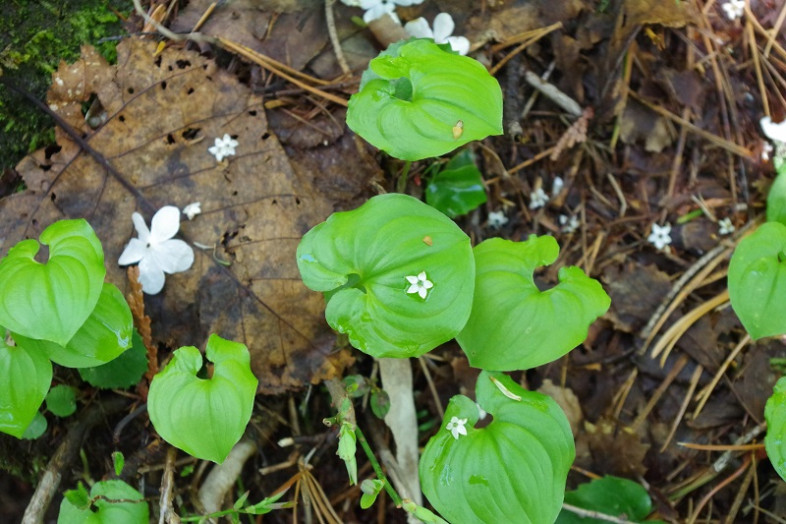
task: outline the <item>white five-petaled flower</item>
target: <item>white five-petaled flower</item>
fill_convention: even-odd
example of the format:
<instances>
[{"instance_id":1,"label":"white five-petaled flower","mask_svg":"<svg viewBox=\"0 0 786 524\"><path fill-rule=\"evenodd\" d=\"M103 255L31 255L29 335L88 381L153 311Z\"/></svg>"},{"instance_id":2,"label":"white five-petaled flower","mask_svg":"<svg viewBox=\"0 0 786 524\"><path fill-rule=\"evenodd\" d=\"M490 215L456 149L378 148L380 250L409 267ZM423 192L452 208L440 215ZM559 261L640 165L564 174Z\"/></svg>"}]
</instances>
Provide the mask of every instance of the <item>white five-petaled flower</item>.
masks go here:
<instances>
[{"instance_id":1,"label":"white five-petaled flower","mask_svg":"<svg viewBox=\"0 0 786 524\"><path fill-rule=\"evenodd\" d=\"M577 216L573 215L569 217L565 215L559 215L559 222L562 227L562 231L566 233L572 233L576 231L580 224Z\"/></svg>"},{"instance_id":2,"label":"white five-petaled flower","mask_svg":"<svg viewBox=\"0 0 786 524\"><path fill-rule=\"evenodd\" d=\"M729 20L735 20L741 18L744 12L745 2L744 0L730 0L721 5L724 11L726 16Z\"/></svg>"},{"instance_id":3,"label":"white five-petaled flower","mask_svg":"<svg viewBox=\"0 0 786 524\"><path fill-rule=\"evenodd\" d=\"M548 202L549 198L542 188L537 188L530 197L530 201L529 208L534 210L543 207Z\"/></svg>"},{"instance_id":4,"label":"white five-petaled flower","mask_svg":"<svg viewBox=\"0 0 786 524\"><path fill-rule=\"evenodd\" d=\"M731 221L729 217L721 219L718 223L719 229L719 234L723 236L724 235L732 234L735 230L735 228Z\"/></svg>"},{"instance_id":5,"label":"white five-petaled flower","mask_svg":"<svg viewBox=\"0 0 786 524\"><path fill-rule=\"evenodd\" d=\"M185 216L190 220L193 220L193 218L201 213L201 202L194 202L185 206L182 211Z\"/></svg>"},{"instance_id":6,"label":"white five-petaled flower","mask_svg":"<svg viewBox=\"0 0 786 524\"><path fill-rule=\"evenodd\" d=\"M453 416L446 426L446 430L448 430L452 435L454 439L458 439L460 435L467 435L467 430L465 426L468 419L464 418L460 418Z\"/></svg>"},{"instance_id":7,"label":"white five-petaled flower","mask_svg":"<svg viewBox=\"0 0 786 524\"><path fill-rule=\"evenodd\" d=\"M647 240L658 249L661 250L671 243L672 240L670 235L671 229L671 225L667 223L661 227L657 224L652 224L652 230Z\"/></svg>"},{"instance_id":8,"label":"white five-petaled flower","mask_svg":"<svg viewBox=\"0 0 786 524\"><path fill-rule=\"evenodd\" d=\"M156 212L152 219L150 230L142 217L137 211L132 214L132 220L139 238L132 238L119 258L118 265L129 265L139 262L139 280L145 293L150 294L157 294L163 287L165 280L165 272L170 274L184 271L190 268L193 263L194 255L193 250L185 241L171 238L178 232L180 225L180 210L174 206L164 206Z\"/></svg>"},{"instance_id":9,"label":"white five-petaled flower","mask_svg":"<svg viewBox=\"0 0 786 524\"><path fill-rule=\"evenodd\" d=\"M488 225L494 229L498 229L507 223L508 219L505 215L503 211L498 211L494 212L489 212L488 217Z\"/></svg>"},{"instance_id":10,"label":"white five-petaled flower","mask_svg":"<svg viewBox=\"0 0 786 524\"><path fill-rule=\"evenodd\" d=\"M381 18L386 14L390 15L396 22L401 23L395 12L396 5L405 6L409 6L419 4L424 0L341 0L346 5L359 7L365 10L363 18L364 22L369 23L374 20Z\"/></svg>"},{"instance_id":11,"label":"white five-petaled flower","mask_svg":"<svg viewBox=\"0 0 786 524\"><path fill-rule=\"evenodd\" d=\"M428 279L425 271L421 271L417 276L405 276L410 285L406 292L409 294L417 293L422 299L426 298L430 289L434 287L434 284Z\"/></svg>"},{"instance_id":12,"label":"white five-petaled flower","mask_svg":"<svg viewBox=\"0 0 786 524\"><path fill-rule=\"evenodd\" d=\"M433 31L424 17L420 17L407 23L404 27L405 31L411 36L419 38L432 38L438 44L449 43L453 51L465 56L469 51L470 47L470 43L468 39L462 36L452 36L453 32L455 28L455 24L451 15L443 12L436 16L433 23Z\"/></svg>"},{"instance_id":13,"label":"white five-petaled flower","mask_svg":"<svg viewBox=\"0 0 786 524\"><path fill-rule=\"evenodd\" d=\"M224 134L223 138L216 138L213 146L208 149L209 153L216 157L217 161L220 162L226 157L236 155L235 148L239 145L238 141L234 139L228 134Z\"/></svg>"}]
</instances>

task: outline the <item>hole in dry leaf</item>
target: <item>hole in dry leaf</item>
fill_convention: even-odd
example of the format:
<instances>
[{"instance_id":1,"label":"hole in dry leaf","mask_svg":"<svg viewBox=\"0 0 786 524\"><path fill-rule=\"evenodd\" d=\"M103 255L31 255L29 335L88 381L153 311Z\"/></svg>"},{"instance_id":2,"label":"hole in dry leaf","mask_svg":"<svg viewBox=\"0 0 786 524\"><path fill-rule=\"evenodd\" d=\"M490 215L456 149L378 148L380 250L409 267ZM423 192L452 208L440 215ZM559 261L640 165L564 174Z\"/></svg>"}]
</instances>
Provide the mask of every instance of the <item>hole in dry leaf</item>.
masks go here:
<instances>
[{"instance_id":1,"label":"hole in dry leaf","mask_svg":"<svg viewBox=\"0 0 786 524\"><path fill-rule=\"evenodd\" d=\"M201 128L189 128L182 132L182 137L187 140L192 140L197 137L199 133L201 130Z\"/></svg>"},{"instance_id":2,"label":"hole in dry leaf","mask_svg":"<svg viewBox=\"0 0 786 524\"><path fill-rule=\"evenodd\" d=\"M275 199L273 199L271 203L273 204L271 205L277 205L277 200Z\"/></svg>"},{"instance_id":3,"label":"hole in dry leaf","mask_svg":"<svg viewBox=\"0 0 786 524\"><path fill-rule=\"evenodd\" d=\"M191 66L191 61L181 59L176 61L176 64L179 69L184 69L187 67Z\"/></svg>"},{"instance_id":4,"label":"hole in dry leaf","mask_svg":"<svg viewBox=\"0 0 786 524\"><path fill-rule=\"evenodd\" d=\"M50 196L50 199L53 203L56 199L56 194L53 192Z\"/></svg>"},{"instance_id":5,"label":"hole in dry leaf","mask_svg":"<svg viewBox=\"0 0 786 524\"><path fill-rule=\"evenodd\" d=\"M54 145L47 146L45 149L45 157L47 160L49 159L55 154L61 151L62 147L56 144L52 144Z\"/></svg>"},{"instance_id":6,"label":"hole in dry leaf","mask_svg":"<svg viewBox=\"0 0 786 524\"><path fill-rule=\"evenodd\" d=\"M267 140L270 136L270 134L266 132L262 136L262 140Z\"/></svg>"},{"instance_id":7,"label":"hole in dry leaf","mask_svg":"<svg viewBox=\"0 0 786 524\"><path fill-rule=\"evenodd\" d=\"M190 86L186 92L187 96L195 92L194 88L191 87Z\"/></svg>"},{"instance_id":8,"label":"hole in dry leaf","mask_svg":"<svg viewBox=\"0 0 786 524\"><path fill-rule=\"evenodd\" d=\"M133 87L129 87L127 90L128 94L129 94L133 95L134 93L135 92Z\"/></svg>"},{"instance_id":9,"label":"hole in dry leaf","mask_svg":"<svg viewBox=\"0 0 786 524\"><path fill-rule=\"evenodd\" d=\"M51 167L50 165L43 164L39 164L39 168L43 171L48 171L52 168Z\"/></svg>"},{"instance_id":10,"label":"hole in dry leaf","mask_svg":"<svg viewBox=\"0 0 786 524\"><path fill-rule=\"evenodd\" d=\"M154 64L158 67L160 68L162 60L162 58L163 57L159 56L154 60Z\"/></svg>"},{"instance_id":11,"label":"hole in dry leaf","mask_svg":"<svg viewBox=\"0 0 786 524\"><path fill-rule=\"evenodd\" d=\"M167 86L167 82L166 81L162 81L160 85L161 85L162 90L166 90Z\"/></svg>"},{"instance_id":12,"label":"hole in dry leaf","mask_svg":"<svg viewBox=\"0 0 786 524\"><path fill-rule=\"evenodd\" d=\"M298 207L301 203L300 199L296 197L295 200L297 206L298 204Z\"/></svg>"},{"instance_id":13,"label":"hole in dry leaf","mask_svg":"<svg viewBox=\"0 0 786 524\"><path fill-rule=\"evenodd\" d=\"M168 134L167 137L167 143L170 144L174 144L175 142L175 140L172 134Z\"/></svg>"},{"instance_id":14,"label":"hole in dry leaf","mask_svg":"<svg viewBox=\"0 0 786 524\"><path fill-rule=\"evenodd\" d=\"M125 117L122 115L121 114L118 118L120 122L125 122Z\"/></svg>"},{"instance_id":15,"label":"hole in dry leaf","mask_svg":"<svg viewBox=\"0 0 786 524\"><path fill-rule=\"evenodd\" d=\"M251 116L255 116L257 115L257 111L253 110L252 110L247 113Z\"/></svg>"}]
</instances>

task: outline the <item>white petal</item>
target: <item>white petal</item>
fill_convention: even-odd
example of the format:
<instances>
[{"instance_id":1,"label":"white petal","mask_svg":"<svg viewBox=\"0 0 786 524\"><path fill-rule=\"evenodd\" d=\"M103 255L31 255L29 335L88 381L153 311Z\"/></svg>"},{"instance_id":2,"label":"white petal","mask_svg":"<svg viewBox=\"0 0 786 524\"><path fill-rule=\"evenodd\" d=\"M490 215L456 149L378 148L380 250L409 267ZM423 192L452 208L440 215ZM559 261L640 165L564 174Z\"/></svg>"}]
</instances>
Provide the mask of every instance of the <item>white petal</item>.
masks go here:
<instances>
[{"instance_id":1,"label":"white petal","mask_svg":"<svg viewBox=\"0 0 786 524\"><path fill-rule=\"evenodd\" d=\"M425 18L420 17L405 24L404 29L410 36L418 38L434 38L434 34L428 24Z\"/></svg>"},{"instance_id":2,"label":"white petal","mask_svg":"<svg viewBox=\"0 0 786 524\"><path fill-rule=\"evenodd\" d=\"M424 271L423 271L419 273L417 277L419 281L425 281L427 278L426 272Z\"/></svg>"},{"instance_id":3,"label":"white petal","mask_svg":"<svg viewBox=\"0 0 786 524\"><path fill-rule=\"evenodd\" d=\"M156 258L158 266L165 272L170 274L184 271L188 269L192 266L194 259L194 254L193 250L186 242L176 239L164 241L153 250Z\"/></svg>"},{"instance_id":4,"label":"white petal","mask_svg":"<svg viewBox=\"0 0 786 524\"><path fill-rule=\"evenodd\" d=\"M215 145L209 148L208 147L209 154L210 153L215 157L218 162L221 162L224 156L223 149L223 147L219 147L218 145Z\"/></svg>"},{"instance_id":5,"label":"white petal","mask_svg":"<svg viewBox=\"0 0 786 524\"><path fill-rule=\"evenodd\" d=\"M143 259L147 252L147 247L146 243L136 238L132 238L125 248L118 261L118 264L122 266L136 263Z\"/></svg>"},{"instance_id":6,"label":"white petal","mask_svg":"<svg viewBox=\"0 0 786 524\"><path fill-rule=\"evenodd\" d=\"M417 284L412 284L407 290L406 292L409 294L415 293L419 292L420 286Z\"/></svg>"},{"instance_id":7,"label":"white petal","mask_svg":"<svg viewBox=\"0 0 786 524\"><path fill-rule=\"evenodd\" d=\"M765 116L760 121L760 125L765 135L772 140L782 142L786 142L786 120L779 123L773 123L770 117Z\"/></svg>"},{"instance_id":8,"label":"white petal","mask_svg":"<svg viewBox=\"0 0 786 524\"><path fill-rule=\"evenodd\" d=\"M440 13L435 18L433 24L433 37L436 43L445 43L448 37L453 34L455 24L450 14L446 13Z\"/></svg>"},{"instance_id":9,"label":"white petal","mask_svg":"<svg viewBox=\"0 0 786 524\"><path fill-rule=\"evenodd\" d=\"M153 295L159 293L163 287L165 282L165 277L164 273L151 257L146 257L139 263L139 281L142 286L143 292Z\"/></svg>"},{"instance_id":10,"label":"white petal","mask_svg":"<svg viewBox=\"0 0 786 524\"><path fill-rule=\"evenodd\" d=\"M411 284L417 284L419 280L417 276L406 276L406 280Z\"/></svg>"},{"instance_id":11,"label":"white petal","mask_svg":"<svg viewBox=\"0 0 786 524\"><path fill-rule=\"evenodd\" d=\"M433 288L434 286L432 282L428 280L425 280L422 285L426 290Z\"/></svg>"},{"instance_id":12,"label":"white petal","mask_svg":"<svg viewBox=\"0 0 786 524\"><path fill-rule=\"evenodd\" d=\"M470 49L470 41L466 37L460 36L452 36L447 38L447 42L451 45L451 49L461 55L467 55Z\"/></svg>"},{"instance_id":13,"label":"white petal","mask_svg":"<svg viewBox=\"0 0 786 524\"><path fill-rule=\"evenodd\" d=\"M369 10L382 4L382 0L359 0L358 5L361 8L365 10Z\"/></svg>"},{"instance_id":14,"label":"white petal","mask_svg":"<svg viewBox=\"0 0 786 524\"><path fill-rule=\"evenodd\" d=\"M428 291L425 287L421 287L418 292L419 296L423 299L426 299L428 292Z\"/></svg>"},{"instance_id":15,"label":"white petal","mask_svg":"<svg viewBox=\"0 0 786 524\"><path fill-rule=\"evenodd\" d=\"M403 6L408 6L421 4L424 0L392 0L397 4Z\"/></svg>"},{"instance_id":16,"label":"white petal","mask_svg":"<svg viewBox=\"0 0 786 524\"><path fill-rule=\"evenodd\" d=\"M380 18L387 14L391 15L394 19L394 20L398 21L398 18L395 13L395 5L391 4L379 4L366 11L363 17L364 22L369 23L372 21Z\"/></svg>"},{"instance_id":17,"label":"white petal","mask_svg":"<svg viewBox=\"0 0 786 524\"><path fill-rule=\"evenodd\" d=\"M172 238L178 232L180 225L180 210L174 206L164 206L156 212L152 219L151 226L151 234L150 243L156 244Z\"/></svg>"},{"instance_id":18,"label":"white petal","mask_svg":"<svg viewBox=\"0 0 786 524\"><path fill-rule=\"evenodd\" d=\"M132 215L132 221L134 225L135 229L140 240L145 243L149 242L150 232L141 214L134 212Z\"/></svg>"}]
</instances>

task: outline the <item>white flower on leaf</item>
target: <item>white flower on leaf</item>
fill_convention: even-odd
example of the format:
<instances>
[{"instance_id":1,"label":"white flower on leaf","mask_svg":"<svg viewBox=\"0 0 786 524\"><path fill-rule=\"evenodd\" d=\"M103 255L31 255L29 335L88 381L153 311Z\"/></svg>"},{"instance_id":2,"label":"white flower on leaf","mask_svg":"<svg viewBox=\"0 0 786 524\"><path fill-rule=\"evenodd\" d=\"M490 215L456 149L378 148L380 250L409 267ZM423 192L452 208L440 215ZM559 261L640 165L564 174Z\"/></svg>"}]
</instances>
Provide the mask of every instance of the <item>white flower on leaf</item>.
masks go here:
<instances>
[{"instance_id":1,"label":"white flower on leaf","mask_svg":"<svg viewBox=\"0 0 786 524\"><path fill-rule=\"evenodd\" d=\"M509 222L503 211L497 211L495 212L490 212L488 215L488 226L497 229Z\"/></svg>"},{"instance_id":2,"label":"white flower on leaf","mask_svg":"<svg viewBox=\"0 0 786 524\"><path fill-rule=\"evenodd\" d=\"M765 135L772 141L782 143L786 143L786 120L779 123L773 123L769 116L765 116L760 119L760 125Z\"/></svg>"},{"instance_id":3,"label":"white flower on leaf","mask_svg":"<svg viewBox=\"0 0 786 524\"><path fill-rule=\"evenodd\" d=\"M468 435L467 430L465 426L468 419L464 418L463 419L453 416L446 426L446 430L452 434L453 438L457 440L460 435Z\"/></svg>"},{"instance_id":4,"label":"white flower on leaf","mask_svg":"<svg viewBox=\"0 0 786 524\"><path fill-rule=\"evenodd\" d=\"M187 243L182 240L172 238L178 232L180 225L180 210L174 206L164 206L156 212L152 220L149 230L142 216L136 212L131 217L139 238L131 239L118 260L119 265L129 265L139 262L139 280L145 293L153 295L160 292L165 282L165 273L171 274L187 270L192 266L194 258L194 251Z\"/></svg>"},{"instance_id":5,"label":"white flower on leaf","mask_svg":"<svg viewBox=\"0 0 786 524\"><path fill-rule=\"evenodd\" d=\"M455 26L454 22L451 15L447 13L440 13L435 17L432 30L425 18L421 17L407 23L404 27L405 31L410 35L417 38L432 38L438 44L449 43L453 51L465 56L469 51L470 47L470 43L468 39L462 36L452 36Z\"/></svg>"},{"instance_id":6,"label":"white flower on leaf","mask_svg":"<svg viewBox=\"0 0 786 524\"><path fill-rule=\"evenodd\" d=\"M534 210L543 207L549 200L549 198L542 188L539 188L534 191L530 197L530 201L529 208Z\"/></svg>"},{"instance_id":7,"label":"white flower on leaf","mask_svg":"<svg viewBox=\"0 0 786 524\"><path fill-rule=\"evenodd\" d=\"M735 228L731 221L729 217L722 219L718 222L719 230L719 234L723 236L733 233L735 230Z\"/></svg>"},{"instance_id":8,"label":"white flower on leaf","mask_svg":"<svg viewBox=\"0 0 786 524\"><path fill-rule=\"evenodd\" d=\"M724 10L726 17L730 20L736 20L742 17L744 12L745 2L744 0L730 0L722 5L722 9Z\"/></svg>"},{"instance_id":9,"label":"white flower on leaf","mask_svg":"<svg viewBox=\"0 0 786 524\"><path fill-rule=\"evenodd\" d=\"M201 213L201 202L194 202L187 205L183 208L182 212L189 220L193 220L193 218Z\"/></svg>"},{"instance_id":10,"label":"white flower on leaf","mask_svg":"<svg viewBox=\"0 0 786 524\"><path fill-rule=\"evenodd\" d=\"M663 249L672 242L670 234L671 230L671 225L667 223L661 227L657 224L652 224L652 230L647 240L659 250Z\"/></svg>"},{"instance_id":11,"label":"white flower on leaf","mask_svg":"<svg viewBox=\"0 0 786 524\"><path fill-rule=\"evenodd\" d=\"M238 141L233 139L229 134L224 134L223 138L216 138L213 146L208 149L209 153L216 157L217 161L220 162L226 157L236 155L235 148L239 145Z\"/></svg>"},{"instance_id":12,"label":"white flower on leaf","mask_svg":"<svg viewBox=\"0 0 786 524\"><path fill-rule=\"evenodd\" d=\"M430 289L434 287L434 284L428 279L425 271L421 271L417 276L405 276L410 285L406 292L409 294L417 293L422 299L426 298Z\"/></svg>"}]
</instances>

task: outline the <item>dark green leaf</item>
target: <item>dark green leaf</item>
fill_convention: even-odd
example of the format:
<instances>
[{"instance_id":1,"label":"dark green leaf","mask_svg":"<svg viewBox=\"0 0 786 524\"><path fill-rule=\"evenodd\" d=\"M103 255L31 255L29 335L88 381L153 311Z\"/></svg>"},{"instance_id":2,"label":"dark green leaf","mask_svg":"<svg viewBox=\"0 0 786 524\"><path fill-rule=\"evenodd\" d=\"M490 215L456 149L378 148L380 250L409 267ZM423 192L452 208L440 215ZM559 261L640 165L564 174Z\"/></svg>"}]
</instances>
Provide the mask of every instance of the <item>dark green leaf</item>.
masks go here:
<instances>
[{"instance_id":1,"label":"dark green leaf","mask_svg":"<svg viewBox=\"0 0 786 524\"><path fill-rule=\"evenodd\" d=\"M486 202L487 198L482 176L475 164L472 152L467 149L455 156L451 161L428 182L425 194L427 203L452 218L469 212Z\"/></svg>"},{"instance_id":2,"label":"dark green leaf","mask_svg":"<svg viewBox=\"0 0 786 524\"><path fill-rule=\"evenodd\" d=\"M132 336L132 346L116 358L105 364L98 366L78 369L81 378L93 386L106 389L126 388L137 384L147 369L148 365L147 352L141 337L135 329Z\"/></svg>"},{"instance_id":3,"label":"dark green leaf","mask_svg":"<svg viewBox=\"0 0 786 524\"><path fill-rule=\"evenodd\" d=\"M652 511L652 504L651 499L646 489L636 482L622 478L608 475L599 479L595 479L588 483L581 484L576 490L565 492L565 503L587 510L595 511L621 519L637 522L644 520ZM557 524L572 524L587 523L602 524L607 521L579 516L567 510L563 510L557 520Z\"/></svg>"},{"instance_id":4,"label":"dark green leaf","mask_svg":"<svg viewBox=\"0 0 786 524\"><path fill-rule=\"evenodd\" d=\"M48 411L59 417L67 417L73 414L76 410L76 395L75 391L72 387L65 385L59 385L50 389L45 399Z\"/></svg>"}]
</instances>

